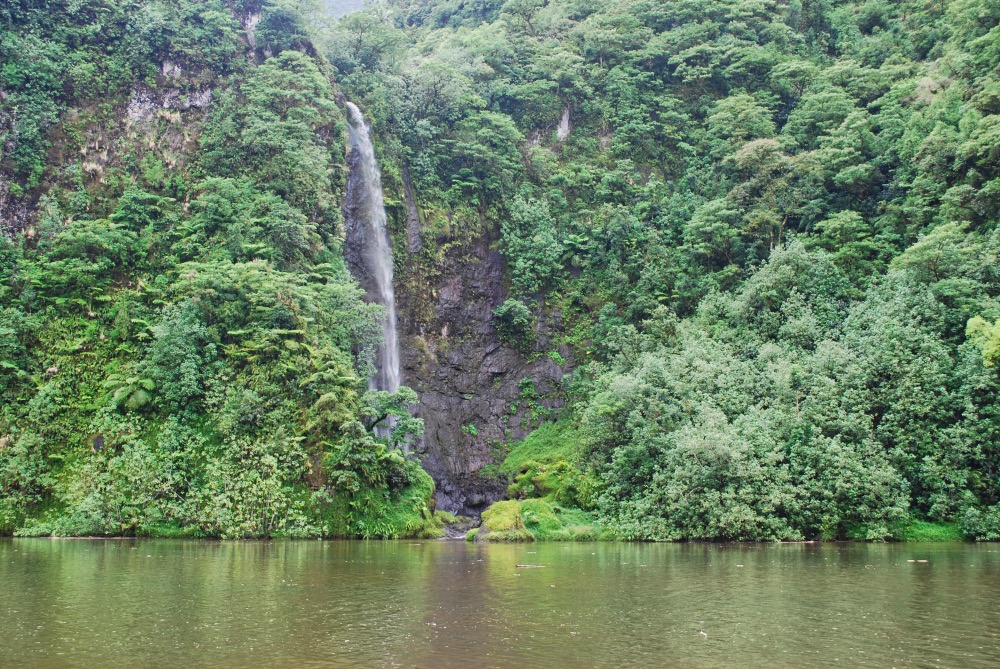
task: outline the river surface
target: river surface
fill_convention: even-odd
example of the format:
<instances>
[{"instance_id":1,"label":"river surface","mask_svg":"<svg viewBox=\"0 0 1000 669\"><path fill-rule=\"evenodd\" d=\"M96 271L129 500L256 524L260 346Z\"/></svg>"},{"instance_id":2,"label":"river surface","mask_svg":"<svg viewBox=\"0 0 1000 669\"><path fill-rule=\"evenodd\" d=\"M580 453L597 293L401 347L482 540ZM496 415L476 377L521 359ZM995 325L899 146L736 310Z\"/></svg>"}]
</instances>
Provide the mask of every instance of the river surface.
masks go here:
<instances>
[{"instance_id":1,"label":"river surface","mask_svg":"<svg viewBox=\"0 0 1000 669\"><path fill-rule=\"evenodd\" d=\"M363 668L654 668L951 667L967 669L1000 667L1000 546L988 544L791 544L787 545L599 544L472 545L461 542L221 542L0 539L0 667L42 669L62 667Z\"/></svg>"}]
</instances>

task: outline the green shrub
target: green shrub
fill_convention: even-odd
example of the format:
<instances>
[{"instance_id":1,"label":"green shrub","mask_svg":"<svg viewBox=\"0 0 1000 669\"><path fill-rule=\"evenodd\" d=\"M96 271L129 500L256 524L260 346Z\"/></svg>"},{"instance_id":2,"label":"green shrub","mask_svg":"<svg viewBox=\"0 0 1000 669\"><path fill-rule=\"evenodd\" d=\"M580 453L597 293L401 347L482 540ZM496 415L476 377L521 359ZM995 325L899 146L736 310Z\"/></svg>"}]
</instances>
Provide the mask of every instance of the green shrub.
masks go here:
<instances>
[{"instance_id":1,"label":"green shrub","mask_svg":"<svg viewBox=\"0 0 1000 669\"><path fill-rule=\"evenodd\" d=\"M965 537L978 541L1000 541L1000 504L983 509L970 508L965 512L960 524L961 530Z\"/></svg>"},{"instance_id":2,"label":"green shrub","mask_svg":"<svg viewBox=\"0 0 1000 669\"><path fill-rule=\"evenodd\" d=\"M363 486L353 492L333 490L326 494L319 505L322 510L322 535L328 537L372 539L417 538L435 538L445 535L443 526L448 517L432 513L430 509L433 500L434 486L433 479L414 462L407 462L407 475L409 482L406 486L395 492L382 488Z\"/></svg>"},{"instance_id":3,"label":"green shrub","mask_svg":"<svg viewBox=\"0 0 1000 669\"><path fill-rule=\"evenodd\" d=\"M521 350L530 350L534 344L534 337L535 319L530 309L521 301L510 297L493 311L494 323L499 333L501 340Z\"/></svg>"}]
</instances>

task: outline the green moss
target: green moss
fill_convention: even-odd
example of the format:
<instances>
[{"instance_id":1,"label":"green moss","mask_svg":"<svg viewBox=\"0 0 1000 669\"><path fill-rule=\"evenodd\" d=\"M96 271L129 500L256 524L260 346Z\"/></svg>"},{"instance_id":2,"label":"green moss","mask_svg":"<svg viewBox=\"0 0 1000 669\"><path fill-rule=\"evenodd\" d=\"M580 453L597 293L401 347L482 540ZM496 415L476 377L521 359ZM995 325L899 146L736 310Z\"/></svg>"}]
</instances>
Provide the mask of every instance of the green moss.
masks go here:
<instances>
[{"instance_id":1,"label":"green moss","mask_svg":"<svg viewBox=\"0 0 1000 669\"><path fill-rule=\"evenodd\" d=\"M576 508L568 508L536 498L521 501L508 500L495 503L483 513L483 524L479 531L470 531L466 539L492 542L545 541L588 541L606 538L592 514Z\"/></svg>"},{"instance_id":2,"label":"green moss","mask_svg":"<svg viewBox=\"0 0 1000 669\"><path fill-rule=\"evenodd\" d=\"M546 464L553 464L560 462L575 464L579 449L580 435L576 427L565 419L553 423L545 423L540 426L514 448L501 465L501 473L516 474L525 470L531 463Z\"/></svg>"},{"instance_id":3,"label":"green moss","mask_svg":"<svg viewBox=\"0 0 1000 669\"><path fill-rule=\"evenodd\" d=\"M556 494L575 473L575 469L564 460L550 465L530 461L525 463L523 471L515 477L515 482L508 487L508 496L514 498L547 497Z\"/></svg>"},{"instance_id":4,"label":"green moss","mask_svg":"<svg viewBox=\"0 0 1000 669\"><path fill-rule=\"evenodd\" d=\"M525 528L521 512L521 503L515 500L508 500L495 503L482 514L482 524L476 538L481 541L509 543L514 542L527 542L534 541L534 535Z\"/></svg>"},{"instance_id":5,"label":"green moss","mask_svg":"<svg viewBox=\"0 0 1000 669\"><path fill-rule=\"evenodd\" d=\"M539 541L596 541L601 533L599 525L591 513L572 507L566 507L539 499L531 499L522 501L522 516L526 527Z\"/></svg>"},{"instance_id":6,"label":"green moss","mask_svg":"<svg viewBox=\"0 0 1000 669\"><path fill-rule=\"evenodd\" d=\"M479 528L472 528L466 533L465 540L468 542L474 542L479 532Z\"/></svg>"},{"instance_id":7,"label":"green moss","mask_svg":"<svg viewBox=\"0 0 1000 669\"><path fill-rule=\"evenodd\" d=\"M480 541L511 541L540 540L544 541L595 540L602 536L602 531L592 514L577 507L588 505L581 501L581 491L589 490L585 475L575 467L580 441L579 430L568 420L564 419L554 423L543 424L512 450L499 468L502 473L515 477L507 492L513 499L493 504L483 515L483 530L477 536Z\"/></svg>"},{"instance_id":8,"label":"green moss","mask_svg":"<svg viewBox=\"0 0 1000 669\"><path fill-rule=\"evenodd\" d=\"M556 516L553 506L541 499L528 499L521 502L521 513L524 524L537 538L544 538L563 529L563 525Z\"/></svg>"},{"instance_id":9,"label":"green moss","mask_svg":"<svg viewBox=\"0 0 1000 669\"><path fill-rule=\"evenodd\" d=\"M491 533L483 535L482 541L494 543L525 543L535 541L535 537L526 530L511 530Z\"/></svg>"},{"instance_id":10,"label":"green moss","mask_svg":"<svg viewBox=\"0 0 1000 669\"><path fill-rule=\"evenodd\" d=\"M488 532L493 532L506 531L519 528L523 528L523 522L520 514L521 506L519 502L515 500L508 500L495 503L482 513L482 527Z\"/></svg>"},{"instance_id":11,"label":"green moss","mask_svg":"<svg viewBox=\"0 0 1000 669\"><path fill-rule=\"evenodd\" d=\"M510 452L500 467L500 472L514 478L507 492L509 497L518 499L541 498L567 506L578 506L588 509L593 508L593 482L576 465L581 437L579 429L566 418L554 423L544 423Z\"/></svg>"},{"instance_id":12,"label":"green moss","mask_svg":"<svg viewBox=\"0 0 1000 669\"><path fill-rule=\"evenodd\" d=\"M915 520L897 533L898 540L909 542L945 542L962 541L964 537L961 529L957 523L939 523Z\"/></svg>"}]
</instances>

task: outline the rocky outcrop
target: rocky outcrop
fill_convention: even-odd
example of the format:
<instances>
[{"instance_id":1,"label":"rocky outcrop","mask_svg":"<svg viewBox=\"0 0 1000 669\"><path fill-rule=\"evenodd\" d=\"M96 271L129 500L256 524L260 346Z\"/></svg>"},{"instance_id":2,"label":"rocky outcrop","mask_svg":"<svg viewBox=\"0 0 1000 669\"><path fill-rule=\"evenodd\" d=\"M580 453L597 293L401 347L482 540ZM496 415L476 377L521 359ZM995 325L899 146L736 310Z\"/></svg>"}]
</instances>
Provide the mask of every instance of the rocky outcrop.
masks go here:
<instances>
[{"instance_id":1,"label":"rocky outcrop","mask_svg":"<svg viewBox=\"0 0 1000 669\"><path fill-rule=\"evenodd\" d=\"M204 117L211 104L214 90L208 85L198 86L180 78L180 70L168 61L163 61L162 72L171 74L160 78L160 86L154 88L142 83L135 83L129 97L115 108L114 117L77 126L78 139L68 142L56 126L47 158L47 168L40 185L22 194L23 180L19 185L5 165L0 165L0 234L12 235L32 228L37 218L40 197L56 184L68 190L79 186L67 176L73 172L66 167L77 165L87 188L100 187L107 171L122 167L123 160L151 154L157 157L169 168L182 168L198 149L198 137ZM12 112L0 110L0 135L7 138L0 154L11 155L16 144L16 119ZM95 111L93 104L67 110L64 115L67 120L79 122L82 110Z\"/></svg>"},{"instance_id":2,"label":"rocky outcrop","mask_svg":"<svg viewBox=\"0 0 1000 669\"><path fill-rule=\"evenodd\" d=\"M565 141L569 136L572 129L571 116L571 107L565 107L559 124L556 132L558 140L561 142Z\"/></svg>"},{"instance_id":3,"label":"rocky outcrop","mask_svg":"<svg viewBox=\"0 0 1000 669\"><path fill-rule=\"evenodd\" d=\"M159 112L162 116L165 110L174 110L179 111L193 109L204 109L209 107L213 96L213 88L207 87L192 90L182 93L180 89L172 88L153 89L143 84L137 84L133 89L125 110L125 114L128 124L145 124L153 121ZM164 62L165 70L168 64Z\"/></svg>"},{"instance_id":4,"label":"rocky outcrop","mask_svg":"<svg viewBox=\"0 0 1000 669\"><path fill-rule=\"evenodd\" d=\"M253 51L257 48L256 37L256 29L261 20L262 16L260 12L250 12L241 18L241 24L245 32L247 43Z\"/></svg>"},{"instance_id":5,"label":"rocky outcrop","mask_svg":"<svg viewBox=\"0 0 1000 669\"><path fill-rule=\"evenodd\" d=\"M539 412L558 407L564 369L545 353L554 348L549 334L559 326L557 315L539 314L536 353L526 355L500 341L493 323L493 311L505 298L503 257L493 247L495 234L486 232L461 244L450 245L432 273L416 269L416 257L409 258L408 278L397 283L404 384L419 392L418 415L425 420L425 432L420 450L423 465L437 483L437 507L464 515L476 515L491 503L504 497L507 483L491 465L503 458L506 443L525 437L539 422Z\"/></svg>"},{"instance_id":6,"label":"rocky outcrop","mask_svg":"<svg viewBox=\"0 0 1000 669\"><path fill-rule=\"evenodd\" d=\"M33 198L24 198L11 173L7 170L5 165L0 164L0 234L12 236L27 227L31 219ZM0 135L5 141L0 147L0 156L8 156L12 154L17 144L18 131L16 115L13 111L5 108L3 104L7 101L7 94L0 87Z\"/></svg>"},{"instance_id":7,"label":"rocky outcrop","mask_svg":"<svg viewBox=\"0 0 1000 669\"><path fill-rule=\"evenodd\" d=\"M404 161L401 166L401 175L404 198L406 206L406 223L407 253L412 254L419 253L422 248L422 243L419 211L417 206L407 163Z\"/></svg>"},{"instance_id":8,"label":"rocky outcrop","mask_svg":"<svg viewBox=\"0 0 1000 669\"><path fill-rule=\"evenodd\" d=\"M460 221L441 209L423 208L404 162L397 171L385 168L386 208L394 238L395 296L402 382L419 394L415 414L424 420L425 432L414 450L436 484L436 507L463 516L476 516L493 502L505 497L509 481L499 473L498 465L512 442L523 438L562 403L562 382L570 352L554 343L561 326L559 313L537 307L534 348L526 352L502 342L494 324L493 311L507 298L504 257L496 250L499 227L467 211ZM372 246L371 231L362 224L373 204L358 151L347 151L347 187L342 208L345 228L344 258L352 274L371 297L376 288L371 263L364 250Z\"/></svg>"},{"instance_id":9,"label":"rocky outcrop","mask_svg":"<svg viewBox=\"0 0 1000 669\"><path fill-rule=\"evenodd\" d=\"M34 210L34 197L17 197L11 191L11 187L16 183L10 175L0 171L0 233L9 236L13 236L26 228L32 222Z\"/></svg>"}]
</instances>

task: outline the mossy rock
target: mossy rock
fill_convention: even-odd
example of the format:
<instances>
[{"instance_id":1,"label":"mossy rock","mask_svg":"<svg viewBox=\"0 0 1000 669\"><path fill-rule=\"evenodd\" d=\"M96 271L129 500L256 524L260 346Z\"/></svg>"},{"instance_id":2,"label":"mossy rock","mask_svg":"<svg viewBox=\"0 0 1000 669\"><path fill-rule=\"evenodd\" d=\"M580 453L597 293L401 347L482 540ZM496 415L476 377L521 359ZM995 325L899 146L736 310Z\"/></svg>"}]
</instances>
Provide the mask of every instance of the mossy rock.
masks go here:
<instances>
[{"instance_id":1,"label":"mossy rock","mask_svg":"<svg viewBox=\"0 0 1000 669\"><path fill-rule=\"evenodd\" d=\"M563 507L544 499L534 498L525 500L509 500L495 503L483 513L483 524L478 530L467 535L467 540L490 542L557 541L591 541L603 538L605 534L591 513L572 507Z\"/></svg>"},{"instance_id":2,"label":"mossy rock","mask_svg":"<svg viewBox=\"0 0 1000 669\"><path fill-rule=\"evenodd\" d=\"M544 536L553 534L563 529L563 524L557 517L552 505L541 499L528 499L521 502L521 515L526 528L537 536Z\"/></svg>"},{"instance_id":3,"label":"mossy rock","mask_svg":"<svg viewBox=\"0 0 1000 669\"><path fill-rule=\"evenodd\" d=\"M556 503L541 499L522 500L522 516L526 528L540 541L594 541L602 536L601 528L592 514L575 507L564 507Z\"/></svg>"},{"instance_id":4,"label":"mossy rock","mask_svg":"<svg viewBox=\"0 0 1000 669\"><path fill-rule=\"evenodd\" d=\"M514 483L509 486L507 492L509 497L517 499L523 499L535 497L548 497L556 495L576 473L576 469L564 460L549 464L529 461L522 465L521 471L516 477Z\"/></svg>"},{"instance_id":5,"label":"mossy rock","mask_svg":"<svg viewBox=\"0 0 1000 669\"><path fill-rule=\"evenodd\" d=\"M475 541L508 543L519 542L530 542L535 540L534 535L525 528L521 512L521 503L515 500L508 500L494 503L482 515L482 524L475 537Z\"/></svg>"}]
</instances>

